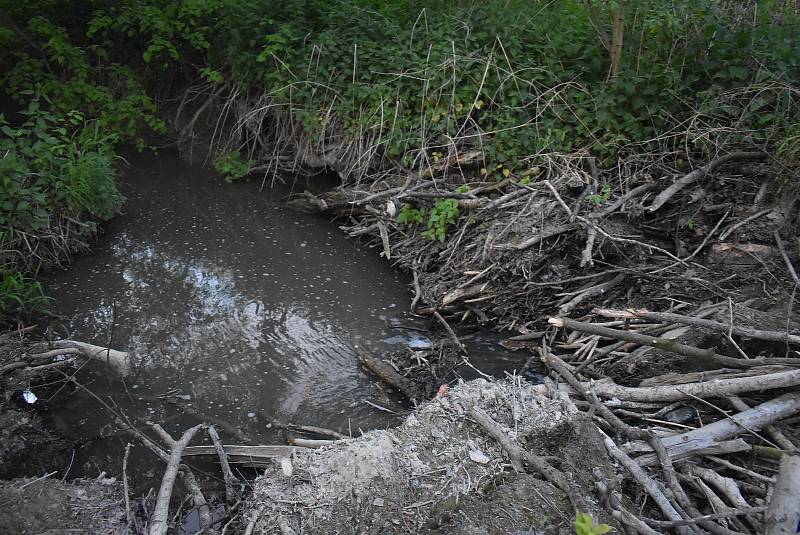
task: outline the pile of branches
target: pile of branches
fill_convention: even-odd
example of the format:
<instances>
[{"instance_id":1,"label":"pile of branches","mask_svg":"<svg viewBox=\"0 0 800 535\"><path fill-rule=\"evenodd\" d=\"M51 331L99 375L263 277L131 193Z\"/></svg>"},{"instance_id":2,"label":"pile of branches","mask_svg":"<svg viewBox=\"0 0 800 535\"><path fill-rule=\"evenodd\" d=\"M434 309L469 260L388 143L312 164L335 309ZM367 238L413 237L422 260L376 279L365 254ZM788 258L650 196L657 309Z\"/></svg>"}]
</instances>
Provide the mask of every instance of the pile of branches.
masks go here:
<instances>
[{"instance_id":1,"label":"pile of branches","mask_svg":"<svg viewBox=\"0 0 800 535\"><path fill-rule=\"evenodd\" d=\"M729 303L719 303L686 315L635 310L596 309L591 317L607 321L578 321L555 316L548 322L559 329L551 338L552 346L543 340L537 351L537 358L551 373L552 378L564 383L558 390L575 402L576 409L589 413L604 436L604 444L610 456L627 472L622 482L597 481L597 487L610 514L634 533L794 533L800 520L800 458L796 435L790 425L781 429L781 422L789 423L800 411L800 336L787 330L766 330L743 325L741 319L747 309L730 305L731 317L728 323L709 318L715 312L729 313ZM686 358L702 371L670 372L640 380L636 386L626 386L612 379L617 362L643 356L649 351L661 362L670 362L673 369L685 369ZM681 343L689 333L702 331L737 349L738 355L733 357ZM756 341L765 355L752 358L741 348ZM658 513L659 518L642 517L639 511ZM791 327L798 333L796 321Z\"/></svg>"},{"instance_id":2,"label":"pile of branches","mask_svg":"<svg viewBox=\"0 0 800 535\"><path fill-rule=\"evenodd\" d=\"M621 481L597 480L596 490L605 508L629 533L794 533L799 521L796 504L800 501L800 461L796 437L780 426L800 413L800 330L794 305L800 283L794 264L798 255L798 191L784 178L792 173L766 152L728 152L688 172L679 172L653 157L633 157L612 172L599 172L590 158L556 155L538 159L545 163L500 180L470 179L470 157L455 157L418 175L383 175L368 188L344 187L324 197L303 193L302 204L351 219L343 228L353 237L363 236L389 259L414 274L413 312L434 316L459 346L453 324L487 324L521 333L511 339L535 351L527 366L551 374L541 390L571 403L592 418L604 437L604 447L625 473ZM400 210L430 211L441 198L458 201L459 213L442 242L423 237L420 228L397 222ZM374 372L401 392L412 376ZM373 371L384 369L375 362L364 364ZM506 452L513 458L521 453L513 447Z\"/></svg>"},{"instance_id":3,"label":"pile of branches","mask_svg":"<svg viewBox=\"0 0 800 535\"><path fill-rule=\"evenodd\" d=\"M798 230L798 189L785 177L793 175L767 152L729 152L694 170L679 172L664 156L642 155L626 159L614 170L599 172L593 158L583 155L539 155L528 169L498 180L485 178L478 153L457 154L418 174L387 173L373 178L370 186L345 186L320 197L304 191L293 203L350 218L342 228L353 237L363 237L395 264L413 274L415 294L412 310L423 315L437 313L460 322L475 322L526 333L540 329L549 314L569 316L622 297L645 306L661 308L670 303L663 298L693 302L752 290L769 299L789 295L793 281L787 276ZM458 217L448 227L445 241L433 240L423 235L433 209L441 199L458 201ZM399 223L398 214L412 209L424 213L422 224Z\"/></svg>"}]
</instances>

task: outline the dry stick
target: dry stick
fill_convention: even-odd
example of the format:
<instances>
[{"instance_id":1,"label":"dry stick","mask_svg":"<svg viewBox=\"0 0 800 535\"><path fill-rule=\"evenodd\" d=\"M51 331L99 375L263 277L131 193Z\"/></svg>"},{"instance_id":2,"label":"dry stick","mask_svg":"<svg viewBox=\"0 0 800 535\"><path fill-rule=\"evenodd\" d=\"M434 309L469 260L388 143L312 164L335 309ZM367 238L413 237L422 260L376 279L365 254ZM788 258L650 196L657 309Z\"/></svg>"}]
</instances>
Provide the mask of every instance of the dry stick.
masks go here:
<instances>
[{"instance_id":1,"label":"dry stick","mask_svg":"<svg viewBox=\"0 0 800 535\"><path fill-rule=\"evenodd\" d=\"M765 535L782 535L795 534L800 523L800 473L800 456L796 455L784 455L781 462L776 485L765 516Z\"/></svg>"},{"instance_id":2,"label":"dry stick","mask_svg":"<svg viewBox=\"0 0 800 535\"><path fill-rule=\"evenodd\" d=\"M551 324L590 334L594 334L609 338L627 341L668 351L674 353L697 358L720 365L728 367L745 368L763 365L777 365L800 366L800 359L790 358L757 358L748 360L724 356L717 353L712 349L702 349L678 343L673 340L649 336L626 331L617 330L588 323L579 322L568 318L554 317L547 320Z\"/></svg>"},{"instance_id":3,"label":"dry stick","mask_svg":"<svg viewBox=\"0 0 800 535\"><path fill-rule=\"evenodd\" d=\"M127 464L131 447L131 443L127 443L123 459L122 473L123 475L123 485L127 524L127 528L130 530L133 526L134 520L130 505L129 488L127 473Z\"/></svg>"},{"instance_id":4,"label":"dry stick","mask_svg":"<svg viewBox=\"0 0 800 535\"><path fill-rule=\"evenodd\" d=\"M626 275L623 273L618 274L610 280L586 289L577 294L574 298L560 306L559 311L560 314L568 314L578 306L582 302L586 300L587 298L603 294L625 281Z\"/></svg>"},{"instance_id":5,"label":"dry stick","mask_svg":"<svg viewBox=\"0 0 800 535\"><path fill-rule=\"evenodd\" d=\"M348 439L353 437L351 437L330 429L314 426L304 425L300 425L289 423L286 427L298 431L331 437L338 440Z\"/></svg>"},{"instance_id":6,"label":"dry stick","mask_svg":"<svg viewBox=\"0 0 800 535\"><path fill-rule=\"evenodd\" d=\"M668 323L676 323L703 328L719 332L728 333L749 338L778 342L790 343L800 345L800 336L790 334L786 332L763 330L746 327L733 326L712 320L680 315L668 312L654 312L638 309L617 310L605 309L596 309L592 312L605 317L614 318L637 319L637 318Z\"/></svg>"},{"instance_id":7,"label":"dry stick","mask_svg":"<svg viewBox=\"0 0 800 535\"><path fill-rule=\"evenodd\" d=\"M548 238L577 229L580 225L576 223L570 223L546 229L542 229L539 233L534 236L515 245L507 246L506 244L493 246L493 248L499 249L512 248L518 250L523 250L535 245Z\"/></svg>"},{"instance_id":8,"label":"dry stick","mask_svg":"<svg viewBox=\"0 0 800 535\"><path fill-rule=\"evenodd\" d=\"M187 430L177 442L157 424L153 424L153 428L170 448L170 454L162 481L157 500L150 523L149 535L163 535L167 534L168 524L169 504L173 488L180 466L182 453L197 431L203 427L201 423Z\"/></svg>"},{"instance_id":9,"label":"dry stick","mask_svg":"<svg viewBox=\"0 0 800 535\"><path fill-rule=\"evenodd\" d=\"M622 503L619 493L611 490L603 479L602 471L595 467L592 474L596 477L595 485L601 495L606 498L606 506L610 511L612 517L622 524L629 526L640 534L647 535L661 535L651 528L636 516L625 509Z\"/></svg>"},{"instance_id":10,"label":"dry stick","mask_svg":"<svg viewBox=\"0 0 800 535\"><path fill-rule=\"evenodd\" d=\"M233 474L229 465L228 458L217 432L213 425L210 425L207 430L208 433L211 438L219 459L223 474L226 492L226 499L229 503L233 503L237 497L236 492L234 488L238 480Z\"/></svg>"},{"instance_id":11,"label":"dry stick","mask_svg":"<svg viewBox=\"0 0 800 535\"><path fill-rule=\"evenodd\" d=\"M671 521L678 522L684 520L666 497L660 485L648 476L639 464L617 447L610 437L604 435L604 444L609 454L625 467L653 500L665 516ZM686 533L685 528L680 531Z\"/></svg>"},{"instance_id":12,"label":"dry stick","mask_svg":"<svg viewBox=\"0 0 800 535\"><path fill-rule=\"evenodd\" d=\"M651 525L658 527L674 527L678 525L683 525L694 524L709 520L724 519L737 516L762 513L768 509L764 506L760 506L758 507L746 508L711 514L702 515L701 517L691 519L678 522L662 521L651 519L647 519L646 522Z\"/></svg>"},{"instance_id":13,"label":"dry stick","mask_svg":"<svg viewBox=\"0 0 800 535\"><path fill-rule=\"evenodd\" d=\"M433 315L442 325L455 343L458 348L465 354L467 354L466 348L460 341L453 330L447 322L441 315L438 311L434 310Z\"/></svg>"},{"instance_id":14,"label":"dry stick","mask_svg":"<svg viewBox=\"0 0 800 535\"><path fill-rule=\"evenodd\" d=\"M721 242L725 240L729 235L739 228L754 220L764 216L774 211L776 208L770 207L771 208L764 209L732 225L720 234L719 241Z\"/></svg>"},{"instance_id":15,"label":"dry stick","mask_svg":"<svg viewBox=\"0 0 800 535\"><path fill-rule=\"evenodd\" d=\"M767 425L762 428L773 439L778 446L787 451L793 451L798 448L780 431L774 425ZM742 412L750 409L750 406L737 396L730 396L728 399L736 410Z\"/></svg>"},{"instance_id":16,"label":"dry stick","mask_svg":"<svg viewBox=\"0 0 800 535\"><path fill-rule=\"evenodd\" d=\"M786 265L787 269L792 277L797 287L800 288L800 278L792 265L784 246L783 242L777 230L774 230L774 236L779 249L782 256Z\"/></svg>"},{"instance_id":17,"label":"dry stick","mask_svg":"<svg viewBox=\"0 0 800 535\"><path fill-rule=\"evenodd\" d=\"M729 417L688 432L663 438L662 442L672 457L681 457L705 450L720 442L725 441L746 432L753 432L765 426L781 420L800 412L800 391L784 395L742 412ZM637 460L644 466L654 464L658 459L652 455L645 455Z\"/></svg>"},{"instance_id":18,"label":"dry stick","mask_svg":"<svg viewBox=\"0 0 800 535\"><path fill-rule=\"evenodd\" d=\"M557 372L571 386L585 397L599 414L603 418L619 432L629 439L639 439L647 441L658 455L668 486L678 502L691 516L699 516L699 512L691 502L678 481L670 456L659 438L652 433L626 424L613 413L609 408L602 404L599 398L590 388L584 389L580 382L569 370L564 362L559 358L551 354L543 343L540 353L541 358L544 364Z\"/></svg>"},{"instance_id":19,"label":"dry stick","mask_svg":"<svg viewBox=\"0 0 800 535\"><path fill-rule=\"evenodd\" d=\"M678 180L659 194L648 209L653 212L660 208L676 194L685 187L691 183L702 178L706 175L713 172L722 165L733 160L760 160L766 158L768 154L761 152L734 152L723 156L714 160L707 164L689 173Z\"/></svg>"},{"instance_id":20,"label":"dry stick","mask_svg":"<svg viewBox=\"0 0 800 535\"><path fill-rule=\"evenodd\" d=\"M496 440L501 447L509 456L513 467L519 472L524 470L523 462L527 463L544 477L548 481L566 493L576 513L589 512L586 502L578 489L571 485L563 473L551 466L544 458L528 452L523 449L504 432L492 418L477 406L471 406L469 410L470 415L490 436Z\"/></svg>"},{"instance_id":21,"label":"dry stick","mask_svg":"<svg viewBox=\"0 0 800 535\"><path fill-rule=\"evenodd\" d=\"M602 380L592 383L592 387L596 394L603 398L617 399L625 401L644 402L670 402L679 401L695 397L725 397L742 393L792 387L800 384L800 369L751 377L727 379L717 379L701 382L653 387L629 387L618 385L610 380Z\"/></svg>"}]
</instances>

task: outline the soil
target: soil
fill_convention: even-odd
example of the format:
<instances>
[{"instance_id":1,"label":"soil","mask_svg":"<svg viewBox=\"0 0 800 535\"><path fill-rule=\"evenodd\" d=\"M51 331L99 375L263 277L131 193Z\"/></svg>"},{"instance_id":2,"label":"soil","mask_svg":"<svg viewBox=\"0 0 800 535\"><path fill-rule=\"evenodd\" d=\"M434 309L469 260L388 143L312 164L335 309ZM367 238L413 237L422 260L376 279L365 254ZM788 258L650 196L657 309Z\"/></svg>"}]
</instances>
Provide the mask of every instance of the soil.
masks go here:
<instances>
[{"instance_id":1,"label":"soil","mask_svg":"<svg viewBox=\"0 0 800 535\"><path fill-rule=\"evenodd\" d=\"M82 479L67 482L51 478L43 479L31 478L0 481L0 535L59 535L67 533L77 535L107 535L128 533L122 488L122 484L111 478L102 477L94 480Z\"/></svg>"},{"instance_id":2,"label":"soil","mask_svg":"<svg viewBox=\"0 0 800 535\"><path fill-rule=\"evenodd\" d=\"M583 488L593 485L592 469L600 469L608 480L615 474L594 425L563 402L537 396L533 384L517 381L490 382L480 379L460 384L418 408L396 429L371 431L356 439L336 442L319 450L297 452L289 462L277 463L255 482L253 494L242 516L254 522L254 533L270 533L287 527L301 533L527 533L533 528L538 533L574 533L570 504L562 492L538 476L513 472L499 445L468 417L468 408L475 406L487 412L510 436L535 454L558 457L560 469ZM613 524L596 504L592 504L594 517Z\"/></svg>"}]
</instances>

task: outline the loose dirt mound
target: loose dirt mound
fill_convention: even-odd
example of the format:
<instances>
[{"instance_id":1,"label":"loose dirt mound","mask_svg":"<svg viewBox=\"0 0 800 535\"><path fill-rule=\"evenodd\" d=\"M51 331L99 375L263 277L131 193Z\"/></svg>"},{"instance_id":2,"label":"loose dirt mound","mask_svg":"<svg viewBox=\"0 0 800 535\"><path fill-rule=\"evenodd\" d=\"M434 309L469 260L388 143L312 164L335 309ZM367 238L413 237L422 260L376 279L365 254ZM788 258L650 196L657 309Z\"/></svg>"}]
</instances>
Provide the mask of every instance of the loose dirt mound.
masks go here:
<instances>
[{"instance_id":1,"label":"loose dirt mound","mask_svg":"<svg viewBox=\"0 0 800 535\"><path fill-rule=\"evenodd\" d=\"M69 534L105 535L126 533L126 516L123 503L122 485L113 479L77 480L66 482L55 479L38 480L32 478L0 481L0 535L18 535L29 534L44 535Z\"/></svg>"},{"instance_id":2,"label":"loose dirt mound","mask_svg":"<svg viewBox=\"0 0 800 535\"><path fill-rule=\"evenodd\" d=\"M540 533L571 533L574 516L566 495L546 481L534 475L518 474L508 468L506 457L497 442L469 417L470 408L479 407L501 425L506 434L532 452L543 456L558 455L560 468L577 486L587 488L593 483L592 469L598 468L609 478L614 474L595 426L560 401L544 397L531 384L507 381L494 383L478 380L462 384L421 407L396 429L372 431L359 438L335 443L320 450L303 451L267 470L258 481L244 517L254 523L254 533L271 533L290 528L303 533L403 533L428 532L467 533L517 533L534 528ZM604 515L594 510L596 519Z\"/></svg>"}]
</instances>

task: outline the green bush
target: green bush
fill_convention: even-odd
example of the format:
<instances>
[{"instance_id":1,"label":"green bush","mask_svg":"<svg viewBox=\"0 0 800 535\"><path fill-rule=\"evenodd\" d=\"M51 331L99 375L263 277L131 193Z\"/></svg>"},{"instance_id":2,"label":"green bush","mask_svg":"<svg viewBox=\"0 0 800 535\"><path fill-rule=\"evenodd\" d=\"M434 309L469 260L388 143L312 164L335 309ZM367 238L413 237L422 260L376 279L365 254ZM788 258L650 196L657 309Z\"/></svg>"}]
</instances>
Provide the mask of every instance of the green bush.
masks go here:
<instances>
[{"instance_id":1,"label":"green bush","mask_svg":"<svg viewBox=\"0 0 800 535\"><path fill-rule=\"evenodd\" d=\"M26 277L20 272L0 269L0 327L7 325L13 318L32 318L48 313L51 301L44 293L41 284L32 279Z\"/></svg>"}]
</instances>

